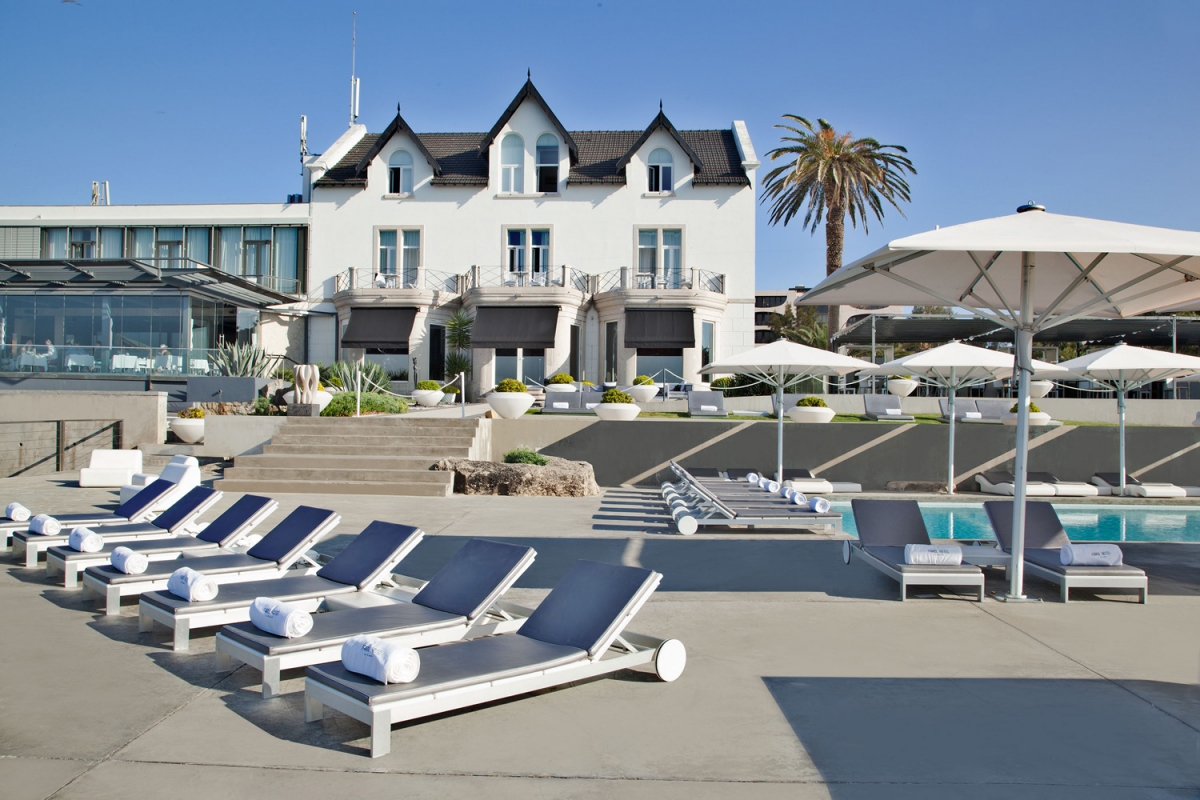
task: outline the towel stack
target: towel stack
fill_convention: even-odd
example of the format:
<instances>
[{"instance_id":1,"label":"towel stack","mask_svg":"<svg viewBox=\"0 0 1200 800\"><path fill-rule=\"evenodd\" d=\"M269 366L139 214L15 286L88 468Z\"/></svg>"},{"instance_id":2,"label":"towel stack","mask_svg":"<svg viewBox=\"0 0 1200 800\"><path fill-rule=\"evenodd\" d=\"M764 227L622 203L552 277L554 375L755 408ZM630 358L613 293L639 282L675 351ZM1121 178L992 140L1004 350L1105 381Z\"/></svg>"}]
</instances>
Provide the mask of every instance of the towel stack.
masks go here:
<instances>
[{"instance_id":1,"label":"towel stack","mask_svg":"<svg viewBox=\"0 0 1200 800\"><path fill-rule=\"evenodd\" d=\"M51 516L44 514L38 514L30 519L29 532L42 535L53 536L61 534L62 528L61 523Z\"/></svg>"},{"instance_id":2,"label":"towel stack","mask_svg":"<svg viewBox=\"0 0 1200 800\"><path fill-rule=\"evenodd\" d=\"M5 508L5 516L10 520L18 522L25 522L30 520L31 516L30 510L17 502L12 502Z\"/></svg>"},{"instance_id":3,"label":"towel stack","mask_svg":"<svg viewBox=\"0 0 1200 800\"><path fill-rule=\"evenodd\" d=\"M939 545L907 544L904 549L905 563L912 565L962 565L962 548L954 545Z\"/></svg>"},{"instance_id":4,"label":"towel stack","mask_svg":"<svg viewBox=\"0 0 1200 800\"><path fill-rule=\"evenodd\" d=\"M267 597L257 597L250 608L250 622L262 631L286 638L297 638L306 635L312 630L313 624L312 615L298 606Z\"/></svg>"},{"instance_id":5,"label":"towel stack","mask_svg":"<svg viewBox=\"0 0 1200 800\"><path fill-rule=\"evenodd\" d=\"M1118 566L1123 564L1123 553L1117 545L1109 544L1083 544L1068 544L1060 549L1060 563L1065 566Z\"/></svg>"},{"instance_id":6,"label":"towel stack","mask_svg":"<svg viewBox=\"0 0 1200 800\"><path fill-rule=\"evenodd\" d=\"M146 556L127 547L122 546L114 549L110 557L110 563L112 567L125 574L143 574L148 567L149 561Z\"/></svg>"},{"instance_id":7,"label":"towel stack","mask_svg":"<svg viewBox=\"0 0 1200 800\"><path fill-rule=\"evenodd\" d=\"M409 683L417 678L420 667L420 657L416 650L374 636L361 635L350 638L342 645L341 660L347 670L370 677L384 684Z\"/></svg>"},{"instance_id":8,"label":"towel stack","mask_svg":"<svg viewBox=\"0 0 1200 800\"><path fill-rule=\"evenodd\" d=\"M104 541L102 537L91 529L84 526L80 526L73 529L70 534L68 541L68 547L79 552L93 553L98 552L104 548Z\"/></svg>"},{"instance_id":9,"label":"towel stack","mask_svg":"<svg viewBox=\"0 0 1200 800\"><path fill-rule=\"evenodd\" d=\"M167 589L170 593L190 602L204 602L213 600L217 596L219 589L214 579L187 567L183 567L173 572L168 580Z\"/></svg>"},{"instance_id":10,"label":"towel stack","mask_svg":"<svg viewBox=\"0 0 1200 800\"><path fill-rule=\"evenodd\" d=\"M830 509L830 504L828 500L822 497L813 497L808 500L808 506L811 511L818 513L827 513Z\"/></svg>"}]
</instances>

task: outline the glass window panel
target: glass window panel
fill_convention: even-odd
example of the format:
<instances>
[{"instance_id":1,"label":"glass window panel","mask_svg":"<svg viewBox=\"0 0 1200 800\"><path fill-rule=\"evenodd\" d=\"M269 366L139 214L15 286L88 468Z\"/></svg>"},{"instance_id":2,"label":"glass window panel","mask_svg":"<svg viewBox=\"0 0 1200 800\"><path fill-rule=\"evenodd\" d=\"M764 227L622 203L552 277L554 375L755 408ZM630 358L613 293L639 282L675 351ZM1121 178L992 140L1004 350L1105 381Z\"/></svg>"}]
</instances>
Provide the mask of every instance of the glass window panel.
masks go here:
<instances>
[{"instance_id":1,"label":"glass window panel","mask_svg":"<svg viewBox=\"0 0 1200 800\"><path fill-rule=\"evenodd\" d=\"M715 325L713 322L703 321L702 326L701 345L702 351L701 356L702 366L712 363L715 349Z\"/></svg>"},{"instance_id":2,"label":"glass window panel","mask_svg":"<svg viewBox=\"0 0 1200 800\"><path fill-rule=\"evenodd\" d=\"M180 227L165 227L157 229L157 238L159 242L183 242L183 229Z\"/></svg>"},{"instance_id":3,"label":"glass window panel","mask_svg":"<svg viewBox=\"0 0 1200 800\"><path fill-rule=\"evenodd\" d=\"M95 228L71 228L71 241L74 243L95 243L97 239L97 232Z\"/></svg>"},{"instance_id":4,"label":"glass window panel","mask_svg":"<svg viewBox=\"0 0 1200 800\"><path fill-rule=\"evenodd\" d=\"M154 237L154 230L151 228L135 228L130 230L131 238L130 257L137 259L147 259L153 257Z\"/></svg>"},{"instance_id":5,"label":"glass window panel","mask_svg":"<svg viewBox=\"0 0 1200 800\"><path fill-rule=\"evenodd\" d=\"M297 280L298 248L298 228L277 227L274 232L274 266L273 273L277 280L276 288L281 291L292 293L298 291Z\"/></svg>"},{"instance_id":6,"label":"glass window panel","mask_svg":"<svg viewBox=\"0 0 1200 800\"><path fill-rule=\"evenodd\" d=\"M45 240L44 257L52 259L62 259L67 257L67 228L50 228L44 230Z\"/></svg>"},{"instance_id":7,"label":"glass window panel","mask_svg":"<svg viewBox=\"0 0 1200 800\"><path fill-rule=\"evenodd\" d=\"M400 171L401 175L400 184L400 189L401 193L410 194L413 192L413 171L412 167L403 167Z\"/></svg>"},{"instance_id":8,"label":"glass window panel","mask_svg":"<svg viewBox=\"0 0 1200 800\"><path fill-rule=\"evenodd\" d=\"M396 255L397 235L395 230L385 230L379 232L379 254L378 271L385 274L395 274L396 268Z\"/></svg>"},{"instance_id":9,"label":"glass window panel","mask_svg":"<svg viewBox=\"0 0 1200 800\"><path fill-rule=\"evenodd\" d=\"M396 150L391 156L388 163L393 166L401 166L406 165L410 166L414 163L411 154L405 150Z\"/></svg>"},{"instance_id":10,"label":"glass window panel","mask_svg":"<svg viewBox=\"0 0 1200 800\"><path fill-rule=\"evenodd\" d=\"M120 258L124 257L124 230L121 228L102 228L100 232L100 246L101 250L100 257L107 259Z\"/></svg>"},{"instance_id":11,"label":"glass window panel","mask_svg":"<svg viewBox=\"0 0 1200 800\"><path fill-rule=\"evenodd\" d=\"M651 152L648 163L654 165L673 164L673 155L665 148L656 148Z\"/></svg>"},{"instance_id":12,"label":"glass window panel","mask_svg":"<svg viewBox=\"0 0 1200 800\"><path fill-rule=\"evenodd\" d=\"M271 239L271 227L246 227L244 235L245 241L250 242L260 242L265 241L269 242Z\"/></svg>"},{"instance_id":13,"label":"glass window panel","mask_svg":"<svg viewBox=\"0 0 1200 800\"><path fill-rule=\"evenodd\" d=\"M667 229L663 231L663 243L665 247L677 247L681 246L682 240L682 232L678 229Z\"/></svg>"},{"instance_id":14,"label":"glass window panel","mask_svg":"<svg viewBox=\"0 0 1200 800\"><path fill-rule=\"evenodd\" d=\"M657 247L657 230L650 229L652 230L639 230L639 247Z\"/></svg>"},{"instance_id":15,"label":"glass window panel","mask_svg":"<svg viewBox=\"0 0 1200 800\"><path fill-rule=\"evenodd\" d=\"M675 383L682 381L683 361L682 350L648 350L639 348L636 361L637 365L637 374L651 376L656 382Z\"/></svg>"},{"instance_id":16,"label":"glass window panel","mask_svg":"<svg viewBox=\"0 0 1200 800\"><path fill-rule=\"evenodd\" d=\"M501 148L502 164L507 165L520 165L523 161L523 140L519 135L510 133L504 137Z\"/></svg>"},{"instance_id":17,"label":"glass window panel","mask_svg":"<svg viewBox=\"0 0 1200 800\"><path fill-rule=\"evenodd\" d=\"M96 300L91 296L67 295L65 299L64 332L64 345L68 348L89 348L97 344L99 328L99 317Z\"/></svg>"},{"instance_id":18,"label":"glass window panel","mask_svg":"<svg viewBox=\"0 0 1200 800\"><path fill-rule=\"evenodd\" d=\"M405 230L403 233L403 244L405 248L419 248L420 244L420 230Z\"/></svg>"},{"instance_id":19,"label":"glass window panel","mask_svg":"<svg viewBox=\"0 0 1200 800\"><path fill-rule=\"evenodd\" d=\"M153 342L152 299L149 295L127 295L122 298L121 314L115 321L117 328L114 346L122 348L150 348Z\"/></svg>"},{"instance_id":20,"label":"glass window panel","mask_svg":"<svg viewBox=\"0 0 1200 800\"><path fill-rule=\"evenodd\" d=\"M218 266L224 271L234 274L241 274L241 249L242 229L237 227L219 229L219 239Z\"/></svg>"},{"instance_id":21,"label":"glass window panel","mask_svg":"<svg viewBox=\"0 0 1200 800\"><path fill-rule=\"evenodd\" d=\"M187 257L204 264L210 264L210 228L188 228L186 232L187 248Z\"/></svg>"},{"instance_id":22,"label":"glass window panel","mask_svg":"<svg viewBox=\"0 0 1200 800\"><path fill-rule=\"evenodd\" d=\"M673 168L667 164L660 167L661 178L660 180L661 186L660 191L673 191Z\"/></svg>"},{"instance_id":23,"label":"glass window panel","mask_svg":"<svg viewBox=\"0 0 1200 800\"><path fill-rule=\"evenodd\" d=\"M152 297L152 346L159 347L165 346L170 349L176 349L182 346L182 330L184 299L181 295L157 294Z\"/></svg>"},{"instance_id":24,"label":"glass window panel","mask_svg":"<svg viewBox=\"0 0 1200 800\"><path fill-rule=\"evenodd\" d=\"M524 382L531 384L544 385L545 381L545 349L523 349L522 354L522 378Z\"/></svg>"}]
</instances>

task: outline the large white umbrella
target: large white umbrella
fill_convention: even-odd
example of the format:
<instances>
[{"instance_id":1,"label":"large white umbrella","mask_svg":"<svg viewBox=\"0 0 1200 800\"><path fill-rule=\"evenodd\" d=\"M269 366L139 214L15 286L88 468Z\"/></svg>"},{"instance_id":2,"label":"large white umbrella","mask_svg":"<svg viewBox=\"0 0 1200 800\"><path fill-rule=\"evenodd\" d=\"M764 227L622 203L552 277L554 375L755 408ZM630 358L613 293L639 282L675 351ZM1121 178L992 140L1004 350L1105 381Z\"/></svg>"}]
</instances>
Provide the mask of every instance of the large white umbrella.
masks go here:
<instances>
[{"instance_id":1,"label":"large white umbrella","mask_svg":"<svg viewBox=\"0 0 1200 800\"><path fill-rule=\"evenodd\" d=\"M1017 365L1020 371L1012 546L1009 600L1023 600L1024 520L1028 447L1028 379L1032 371L1032 339L1037 332L1083 316L1124 317L1200 299L1200 233L1150 227L1046 213L1040 206L1021 206L1017 214L942 228L894 240L875 252L834 272L799 301L806 304L911 305L939 304L965 308L1015 332Z\"/></svg>"},{"instance_id":2,"label":"large white umbrella","mask_svg":"<svg viewBox=\"0 0 1200 800\"><path fill-rule=\"evenodd\" d=\"M955 341L888 362L865 372L869 374L918 376L927 382L943 387L948 393L949 436L947 469L948 473L948 493L954 494L955 412L957 391L1013 375L1015 358L1012 354L962 343ZM1053 373L1062 371L1060 367L1034 360L1034 368L1039 372Z\"/></svg>"},{"instance_id":3,"label":"large white umbrella","mask_svg":"<svg viewBox=\"0 0 1200 800\"><path fill-rule=\"evenodd\" d=\"M1186 355L1121 344L1060 363L1057 367L1067 370L1069 376L1058 374L1044 376L1055 380L1071 376L1087 380L1116 392L1118 401L1120 487L1122 495L1126 486L1125 408L1126 394L1151 382L1187 376L1200 371L1200 358ZM1039 369L1037 377L1043 377Z\"/></svg>"},{"instance_id":4,"label":"large white umbrella","mask_svg":"<svg viewBox=\"0 0 1200 800\"><path fill-rule=\"evenodd\" d=\"M872 364L862 360L780 339L775 342L748 350L702 367L701 373L729 373L745 375L774 388L777 394L778 419L777 438L777 465L776 480L782 482L783 466L783 396L784 390L812 377L838 376L870 368Z\"/></svg>"}]
</instances>

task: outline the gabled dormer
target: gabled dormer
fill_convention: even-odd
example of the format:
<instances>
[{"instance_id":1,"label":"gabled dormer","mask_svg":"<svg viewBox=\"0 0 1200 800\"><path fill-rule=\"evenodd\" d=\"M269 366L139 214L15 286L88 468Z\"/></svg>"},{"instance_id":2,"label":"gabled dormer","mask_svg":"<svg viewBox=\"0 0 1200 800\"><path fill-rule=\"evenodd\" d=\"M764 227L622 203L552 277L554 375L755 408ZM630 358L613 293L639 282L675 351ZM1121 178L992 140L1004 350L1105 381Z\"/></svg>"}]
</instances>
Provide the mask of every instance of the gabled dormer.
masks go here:
<instances>
[{"instance_id":1,"label":"gabled dormer","mask_svg":"<svg viewBox=\"0 0 1200 800\"><path fill-rule=\"evenodd\" d=\"M573 136L562 124L528 78L525 84L480 143L479 155L488 159L490 183L499 196L558 193L565 183L571 167L579 161L578 147Z\"/></svg>"},{"instance_id":2,"label":"gabled dormer","mask_svg":"<svg viewBox=\"0 0 1200 800\"><path fill-rule=\"evenodd\" d=\"M368 176L374 164L376 173L382 173L386 181L385 195L401 197L411 195L422 177L427 177L431 171L433 179L439 177L442 172L439 162L429 151L421 139L402 118L398 104L396 116L365 152L355 166L355 177L362 177L369 186ZM416 159L422 159L428 167L419 169ZM377 159L381 159L380 164L375 164Z\"/></svg>"},{"instance_id":3,"label":"gabled dormer","mask_svg":"<svg viewBox=\"0 0 1200 800\"><path fill-rule=\"evenodd\" d=\"M617 163L617 168L625 170L627 186L648 194L670 195L693 176L697 176L705 169L701 158L665 115L660 104L660 111L627 152ZM631 165L640 169L630 170Z\"/></svg>"}]
</instances>

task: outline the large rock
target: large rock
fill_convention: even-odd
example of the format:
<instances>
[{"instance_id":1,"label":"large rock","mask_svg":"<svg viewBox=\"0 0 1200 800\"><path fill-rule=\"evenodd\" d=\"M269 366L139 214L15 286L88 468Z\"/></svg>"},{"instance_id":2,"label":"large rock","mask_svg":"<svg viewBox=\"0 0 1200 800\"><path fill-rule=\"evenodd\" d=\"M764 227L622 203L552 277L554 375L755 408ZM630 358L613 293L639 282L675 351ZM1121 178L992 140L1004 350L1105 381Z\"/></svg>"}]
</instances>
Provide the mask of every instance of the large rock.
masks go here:
<instances>
[{"instance_id":1,"label":"large rock","mask_svg":"<svg viewBox=\"0 0 1200 800\"><path fill-rule=\"evenodd\" d=\"M432 469L454 472L454 492L462 494L581 497L599 495L601 490L595 480L593 468L590 463L547 457L549 462L546 466L502 463L464 459L444 459L433 465Z\"/></svg>"}]
</instances>

